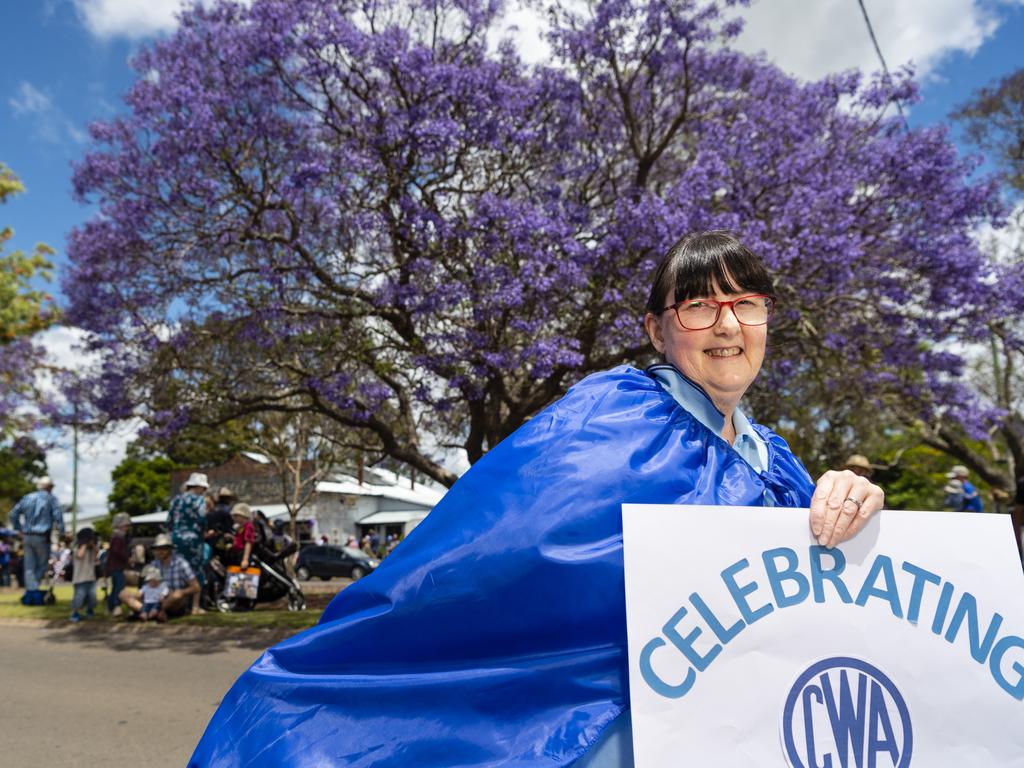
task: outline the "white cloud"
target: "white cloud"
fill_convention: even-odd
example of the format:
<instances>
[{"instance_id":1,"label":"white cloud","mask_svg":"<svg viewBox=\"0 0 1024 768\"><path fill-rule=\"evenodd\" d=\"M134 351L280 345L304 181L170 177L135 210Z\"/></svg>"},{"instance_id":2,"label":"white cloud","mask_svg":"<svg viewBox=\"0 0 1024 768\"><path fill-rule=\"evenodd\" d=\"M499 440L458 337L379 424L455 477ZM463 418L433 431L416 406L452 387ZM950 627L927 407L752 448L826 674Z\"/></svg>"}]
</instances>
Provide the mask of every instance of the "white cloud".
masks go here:
<instances>
[{"instance_id":1,"label":"white cloud","mask_svg":"<svg viewBox=\"0 0 1024 768\"><path fill-rule=\"evenodd\" d=\"M53 109L53 105L51 99L27 81L22 81L19 85L15 94L8 101L16 116L45 114Z\"/></svg>"},{"instance_id":2,"label":"white cloud","mask_svg":"<svg viewBox=\"0 0 1024 768\"><path fill-rule=\"evenodd\" d=\"M77 501L79 514L88 517L97 516L107 511L107 498L112 487L111 474L124 457L127 445L137 434L134 427L124 427L117 431L97 436L83 435L79 436L78 493ZM55 486L54 492L62 504L70 504L72 499L73 465L72 435L69 431L62 436L58 444L47 451L47 467Z\"/></svg>"},{"instance_id":3,"label":"white cloud","mask_svg":"<svg viewBox=\"0 0 1024 768\"><path fill-rule=\"evenodd\" d=\"M83 144L87 139L87 134L72 122L48 94L26 81L22 81L18 86L14 95L7 100L15 118L29 120L33 123L34 135L45 142L53 144L64 144L69 140L76 144Z\"/></svg>"},{"instance_id":4,"label":"white cloud","mask_svg":"<svg viewBox=\"0 0 1024 768\"><path fill-rule=\"evenodd\" d=\"M177 25L177 15L185 8L197 4L210 7L215 0L73 0L79 17L90 33L101 39L120 37L138 39L173 31ZM247 5L250 0L237 0Z\"/></svg>"},{"instance_id":5,"label":"white cloud","mask_svg":"<svg viewBox=\"0 0 1024 768\"><path fill-rule=\"evenodd\" d=\"M1020 264L1024 256L1024 201L1018 201L1007 216L1005 226L997 229L987 222L979 226L975 234L975 239L986 252L992 255L997 262L1003 264Z\"/></svg>"},{"instance_id":6,"label":"white cloud","mask_svg":"<svg viewBox=\"0 0 1024 768\"><path fill-rule=\"evenodd\" d=\"M749 52L764 51L769 59L785 70L804 79L817 79L827 74L854 68L870 72L881 69L858 3L853 0L755 0L743 14L746 26L737 44L740 49ZM927 77L950 53L960 52L972 55L999 28L999 9L1007 3L1002 0L901 0L897 2L864 0L875 34L889 70L913 61L919 78Z\"/></svg>"},{"instance_id":7,"label":"white cloud","mask_svg":"<svg viewBox=\"0 0 1024 768\"><path fill-rule=\"evenodd\" d=\"M781 68L804 79L816 79L833 72L854 68L872 72L880 67L857 2L848 0L754 0L750 8L741 11L747 25L736 45L742 50L753 53L762 51ZM878 41L891 70L912 61L920 78L929 75L950 52L973 54L998 28L1000 10L1009 5L1020 5L1022 0L864 0ZM176 14L194 0L73 0L80 17L91 33L100 38L125 37L135 39L171 31L177 26ZM511 1L501 29L513 36L526 62L543 62L551 53L543 34L547 26L547 14ZM560 0L565 3L581 3L576 0ZM213 0L198 0L208 6Z\"/></svg>"},{"instance_id":8,"label":"white cloud","mask_svg":"<svg viewBox=\"0 0 1024 768\"><path fill-rule=\"evenodd\" d=\"M80 512L86 516L98 515L107 511L107 499L112 485L111 473L124 457L128 443L136 437L141 424L133 422L119 425L111 431L100 435L79 434L78 493L77 503ZM79 347L84 335L79 329L63 326L54 326L34 338L46 350L46 362L54 366L71 370L83 370L95 361L95 357L82 351ZM47 469L55 484L55 494L62 503L69 504L72 498L73 470L73 435L69 429L55 436L51 430L39 437L55 445L47 451ZM43 390L52 393L54 389L52 378L42 374L39 383Z\"/></svg>"},{"instance_id":9,"label":"white cloud","mask_svg":"<svg viewBox=\"0 0 1024 768\"><path fill-rule=\"evenodd\" d=\"M551 54L551 48L544 36L549 27L546 17L541 15L534 9L520 6L510 3L499 27L499 33L492 42L507 37L514 39L520 55L524 61L535 64L547 60Z\"/></svg>"},{"instance_id":10,"label":"white cloud","mask_svg":"<svg viewBox=\"0 0 1024 768\"><path fill-rule=\"evenodd\" d=\"M804 80L816 80L828 74L856 68L868 73L878 71L881 67L858 3L853 0L753 0L750 7L732 12L745 19L744 31L733 45L748 53L764 53L768 59L784 70ZM1020 5L1023 0L900 0L896 2L881 0L864 0L878 42L890 71L912 62L919 81L932 75L945 58L954 53L973 55L998 29L1003 11L1010 5ZM545 60L550 54L550 47L542 37L547 27L547 17L535 9L511 3L502 23L502 32L514 39L524 60L533 63ZM560 0L572 4L578 0Z\"/></svg>"},{"instance_id":11,"label":"white cloud","mask_svg":"<svg viewBox=\"0 0 1024 768\"><path fill-rule=\"evenodd\" d=\"M107 39L114 37L141 38L173 30L177 24L176 15L185 3L184 0L74 0L75 7L82 21L90 32L97 37Z\"/></svg>"}]
</instances>

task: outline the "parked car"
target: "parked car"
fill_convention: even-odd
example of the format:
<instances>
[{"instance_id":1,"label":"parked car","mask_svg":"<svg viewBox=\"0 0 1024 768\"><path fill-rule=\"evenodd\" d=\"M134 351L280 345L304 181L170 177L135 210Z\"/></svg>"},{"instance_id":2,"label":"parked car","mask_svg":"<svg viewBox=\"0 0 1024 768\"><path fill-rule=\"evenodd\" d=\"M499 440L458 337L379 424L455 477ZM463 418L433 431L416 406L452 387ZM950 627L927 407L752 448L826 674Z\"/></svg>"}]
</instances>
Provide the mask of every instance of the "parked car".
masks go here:
<instances>
[{"instance_id":1,"label":"parked car","mask_svg":"<svg viewBox=\"0 0 1024 768\"><path fill-rule=\"evenodd\" d=\"M335 576L347 577L357 580L371 572L380 564L378 560L355 548L331 545L315 545L306 547L300 550L296 564L296 575L302 582L316 576L326 581Z\"/></svg>"}]
</instances>

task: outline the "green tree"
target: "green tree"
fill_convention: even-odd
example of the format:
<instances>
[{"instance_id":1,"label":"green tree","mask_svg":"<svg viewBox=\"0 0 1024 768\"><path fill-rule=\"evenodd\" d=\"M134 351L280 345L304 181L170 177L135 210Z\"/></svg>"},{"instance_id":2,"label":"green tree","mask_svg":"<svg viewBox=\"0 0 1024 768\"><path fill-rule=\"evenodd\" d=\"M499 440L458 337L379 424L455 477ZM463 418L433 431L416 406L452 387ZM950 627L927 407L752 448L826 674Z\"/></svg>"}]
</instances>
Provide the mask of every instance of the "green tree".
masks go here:
<instances>
[{"instance_id":1,"label":"green tree","mask_svg":"<svg viewBox=\"0 0 1024 768\"><path fill-rule=\"evenodd\" d=\"M5 245L14 236L11 227L3 227L0 231L0 343L9 342L17 338L28 336L49 326L56 318L56 310L51 295L33 287L33 279L49 280L51 276L53 249L44 244L37 244L29 255L17 249L5 254ZM0 204L25 190L15 173L0 163Z\"/></svg>"},{"instance_id":2,"label":"green tree","mask_svg":"<svg viewBox=\"0 0 1024 768\"><path fill-rule=\"evenodd\" d=\"M134 516L148 513L168 507L171 495L170 480L172 471L185 467L207 467L222 464L240 451L253 445L254 428L251 421L235 420L214 429L198 426L188 426L166 441L154 436L133 441L129 446L125 457L112 472L112 488L108 498L108 505L111 515L121 512Z\"/></svg>"},{"instance_id":3,"label":"green tree","mask_svg":"<svg viewBox=\"0 0 1024 768\"><path fill-rule=\"evenodd\" d=\"M151 455L167 457L180 467L211 467L225 462L240 451L248 449L253 443L255 434L254 424L258 417L252 416L246 419L230 420L215 426L193 424L167 439L149 439L146 444Z\"/></svg>"},{"instance_id":4,"label":"green tree","mask_svg":"<svg viewBox=\"0 0 1024 768\"><path fill-rule=\"evenodd\" d=\"M169 500L170 474L179 465L165 456L147 456L145 451L134 445L129 447L127 455L112 472L112 488L108 498L108 507L112 515L123 512L133 516L145 514L167 507Z\"/></svg>"},{"instance_id":5,"label":"green tree","mask_svg":"<svg viewBox=\"0 0 1024 768\"><path fill-rule=\"evenodd\" d=\"M959 107L951 116L961 124L969 140L988 155L997 166L1003 180L1011 189L1024 192L1024 67L975 92L970 101Z\"/></svg>"},{"instance_id":6,"label":"green tree","mask_svg":"<svg viewBox=\"0 0 1024 768\"><path fill-rule=\"evenodd\" d=\"M54 251L46 245L37 244L31 253L27 254L19 250L7 251L7 245L13 236L13 229L0 225L0 442L30 428L24 407L27 401L37 399L39 394L35 386L35 367L26 364L27 360L38 358L39 352L32 343L30 336L56 322L57 312L50 295L38 288L38 282L50 280L52 266L50 259ZM25 190L22 183L10 169L0 162L0 205Z\"/></svg>"},{"instance_id":7,"label":"green tree","mask_svg":"<svg viewBox=\"0 0 1024 768\"><path fill-rule=\"evenodd\" d=\"M46 474L45 452L31 437L20 437L0 446L0 520L6 521L10 509L23 495L35 489L34 480Z\"/></svg>"}]
</instances>

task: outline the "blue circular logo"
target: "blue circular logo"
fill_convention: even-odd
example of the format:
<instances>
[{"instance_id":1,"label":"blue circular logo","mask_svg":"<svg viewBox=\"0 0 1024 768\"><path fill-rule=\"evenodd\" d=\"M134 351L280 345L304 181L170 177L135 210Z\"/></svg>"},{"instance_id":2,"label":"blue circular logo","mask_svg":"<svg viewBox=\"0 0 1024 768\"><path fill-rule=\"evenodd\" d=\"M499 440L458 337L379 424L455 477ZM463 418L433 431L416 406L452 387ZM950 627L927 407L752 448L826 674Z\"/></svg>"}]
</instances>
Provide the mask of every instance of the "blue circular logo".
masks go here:
<instances>
[{"instance_id":1,"label":"blue circular logo","mask_svg":"<svg viewBox=\"0 0 1024 768\"><path fill-rule=\"evenodd\" d=\"M913 736L909 712L903 697L891 679L875 666L853 657L832 657L815 663L802 673L791 687L784 706L781 725L784 752L791 768L908 768L912 756Z\"/></svg>"}]
</instances>

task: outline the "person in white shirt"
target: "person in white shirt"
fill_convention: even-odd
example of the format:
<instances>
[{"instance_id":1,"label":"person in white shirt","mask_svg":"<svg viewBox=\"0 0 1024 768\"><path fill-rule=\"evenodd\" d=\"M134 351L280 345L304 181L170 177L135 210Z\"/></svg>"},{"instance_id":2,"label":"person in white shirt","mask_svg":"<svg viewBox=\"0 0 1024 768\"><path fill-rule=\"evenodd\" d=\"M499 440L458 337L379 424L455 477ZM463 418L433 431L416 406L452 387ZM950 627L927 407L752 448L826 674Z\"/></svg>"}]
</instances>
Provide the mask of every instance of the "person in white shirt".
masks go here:
<instances>
[{"instance_id":1,"label":"person in white shirt","mask_svg":"<svg viewBox=\"0 0 1024 768\"><path fill-rule=\"evenodd\" d=\"M144 583L141 589L143 608L139 618L144 621L157 618L161 607L161 602L169 594L169 588L167 584L163 583L161 574L158 568L148 564L144 570L142 575Z\"/></svg>"}]
</instances>

